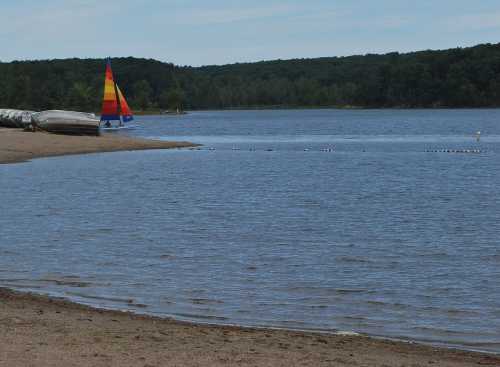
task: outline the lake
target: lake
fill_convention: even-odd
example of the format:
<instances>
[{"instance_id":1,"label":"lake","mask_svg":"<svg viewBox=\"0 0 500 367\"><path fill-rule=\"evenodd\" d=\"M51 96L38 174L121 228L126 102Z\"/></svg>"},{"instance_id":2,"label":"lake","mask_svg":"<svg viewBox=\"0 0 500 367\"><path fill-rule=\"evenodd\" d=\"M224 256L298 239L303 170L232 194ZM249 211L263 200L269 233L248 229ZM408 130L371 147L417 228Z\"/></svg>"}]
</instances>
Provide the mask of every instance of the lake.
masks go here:
<instances>
[{"instance_id":1,"label":"lake","mask_svg":"<svg viewBox=\"0 0 500 367\"><path fill-rule=\"evenodd\" d=\"M500 353L500 110L351 110L203 111L180 116L137 116L140 127L125 134L167 140L187 140L204 145L196 149L108 153L40 159L22 164L0 165L1 204L0 227L0 286L64 297L93 306L127 310L199 322L328 331L348 331ZM480 142L475 139L476 131L482 131Z\"/></svg>"}]
</instances>

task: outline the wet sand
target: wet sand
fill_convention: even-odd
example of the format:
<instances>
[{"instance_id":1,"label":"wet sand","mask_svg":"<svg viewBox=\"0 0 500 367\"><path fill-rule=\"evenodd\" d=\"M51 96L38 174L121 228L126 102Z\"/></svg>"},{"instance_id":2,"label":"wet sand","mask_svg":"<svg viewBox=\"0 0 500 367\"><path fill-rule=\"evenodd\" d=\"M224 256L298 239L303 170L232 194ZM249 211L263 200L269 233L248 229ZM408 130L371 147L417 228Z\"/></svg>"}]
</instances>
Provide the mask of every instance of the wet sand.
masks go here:
<instances>
[{"instance_id":1,"label":"wet sand","mask_svg":"<svg viewBox=\"0 0 500 367\"><path fill-rule=\"evenodd\" d=\"M105 134L99 137L87 136L77 136L59 135L40 132L26 132L20 129L14 129L0 128L0 163L10 163L26 161L34 158L75 154L132 150L161 149L176 148L194 146L194 144L187 142L172 142L149 140L132 138L111 134Z\"/></svg>"},{"instance_id":2,"label":"wet sand","mask_svg":"<svg viewBox=\"0 0 500 367\"><path fill-rule=\"evenodd\" d=\"M0 288L0 366L16 367L21 366L138 366L146 367L159 366L368 366L406 366L410 367L427 366L459 367L464 366L500 366L500 357L485 354L443 349L408 343L381 340L360 336L346 336L279 330L272 330L193 324L132 314L124 312L99 310L58 299L14 292Z\"/></svg>"}]
</instances>

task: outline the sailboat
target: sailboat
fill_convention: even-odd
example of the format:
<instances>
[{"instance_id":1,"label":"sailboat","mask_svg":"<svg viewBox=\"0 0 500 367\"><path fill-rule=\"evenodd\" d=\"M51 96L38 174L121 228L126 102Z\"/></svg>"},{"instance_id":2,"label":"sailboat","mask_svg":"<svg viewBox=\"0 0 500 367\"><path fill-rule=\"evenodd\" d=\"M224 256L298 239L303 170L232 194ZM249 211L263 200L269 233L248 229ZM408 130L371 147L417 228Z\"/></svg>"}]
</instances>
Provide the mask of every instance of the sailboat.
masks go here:
<instances>
[{"instance_id":1,"label":"sailboat","mask_svg":"<svg viewBox=\"0 0 500 367\"><path fill-rule=\"evenodd\" d=\"M108 58L106 66L105 76L104 91L102 110L100 121L100 126L102 130L117 130L134 128L135 126L129 124L133 119L133 114L123 94L114 79L111 64L110 58Z\"/></svg>"}]
</instances>

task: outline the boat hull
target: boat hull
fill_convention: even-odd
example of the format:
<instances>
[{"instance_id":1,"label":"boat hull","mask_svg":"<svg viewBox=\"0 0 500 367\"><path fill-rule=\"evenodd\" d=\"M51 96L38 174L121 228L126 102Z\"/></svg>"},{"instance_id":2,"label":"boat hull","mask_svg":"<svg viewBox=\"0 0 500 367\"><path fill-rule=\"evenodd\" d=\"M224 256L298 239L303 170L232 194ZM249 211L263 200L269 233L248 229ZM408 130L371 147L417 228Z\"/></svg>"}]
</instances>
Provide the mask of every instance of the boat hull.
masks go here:
<instances>
[{"instance_id":1,"label":"boat hull","mask_svg":"<svg viewBox=\"0 0 500 367\"><path fill-rule=\"evenodd\" d=\"M100 135L100 127L99 129L100 122L94 115L80 112L54 110L52 111L45 111L34 115L33 120L37 127L48 132L59 134L74 135L90 135L95 136Z\"/></svg>"},{"instance_id":2,"label":"boat hull","mask_svg":"<svg viewBox=\"0 0 500 367\"><path fill-rule=\"evenodd\" d=\"M102 124L100 130L104 132L109 132L125 130L130 130L135 129L138 127L135 125L130 125L118 126L104 127Z\"/></svg>"},{"instance_id":3,"label":"boat hull","mask_svg":"<svg viewBox=\"0 0 500 367\"><path fill-rule=\"evenodd\" d=\"M66 121L62 122L51 121L38 125L41 129L48 132L57 134L74 135L87 135L96 136L100 135L100 130L98 125L94 126L92 125L82 124L77 122Z\"/></svg>"}]
</instances>

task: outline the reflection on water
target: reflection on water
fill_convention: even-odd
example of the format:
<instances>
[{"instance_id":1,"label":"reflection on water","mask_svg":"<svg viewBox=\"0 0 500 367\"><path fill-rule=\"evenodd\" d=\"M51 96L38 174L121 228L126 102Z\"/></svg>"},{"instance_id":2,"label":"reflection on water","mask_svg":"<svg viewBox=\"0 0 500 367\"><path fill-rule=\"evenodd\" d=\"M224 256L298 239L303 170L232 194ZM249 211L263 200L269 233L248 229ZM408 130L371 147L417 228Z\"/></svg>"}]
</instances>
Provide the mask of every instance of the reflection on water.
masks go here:
<instances>
[{"instance_id":1,"label":"reflection on water","mask_svg":"<svg viewBox=\"0 0 500 367\"><path fill-rule=\"evenodd\" d=\"M88 304L208 322L324 330L348 330L500 352L500 249L498 243L500 220L500 176L498 172L500 112L495 110L459 111L324 111L268 111L198 112L178 118L142 117L144 127L133 132L137 135L190 140L207 145L198 150L127 152L43 159L28 163L0 166L2 194L0 224L0 286L60 295ZM437 149L479 149L481 154L425 153ZM482 130L485 138L478 144L471 133Z\"/></svg>"}]
</instances>

